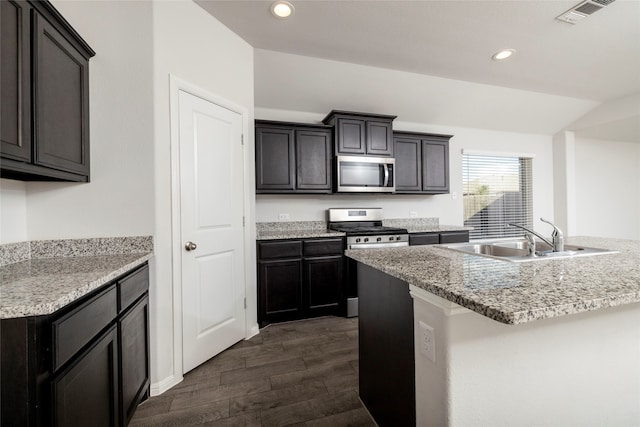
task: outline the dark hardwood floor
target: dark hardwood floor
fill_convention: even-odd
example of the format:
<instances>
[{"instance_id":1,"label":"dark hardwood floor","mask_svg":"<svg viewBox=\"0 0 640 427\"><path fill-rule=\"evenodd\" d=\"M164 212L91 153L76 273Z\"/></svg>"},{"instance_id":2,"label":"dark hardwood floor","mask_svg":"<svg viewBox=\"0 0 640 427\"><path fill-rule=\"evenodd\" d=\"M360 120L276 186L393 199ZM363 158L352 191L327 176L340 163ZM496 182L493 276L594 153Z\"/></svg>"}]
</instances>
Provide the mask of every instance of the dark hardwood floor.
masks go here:
<instances>
[{"instance_id":1,"label":"dark hardwood floor","mask_svg":"<svg viewBox=\"0 0 640 427\"><path fill-rule=\"evenodd\" d=\"M191 425L226 426L376 426L358 399L358 327L357 318L326 317L308 320L271 325L261 330L260 334L247 341L242 341L185 375L183 382L161 395L149 399L140 405L130 425L135 426L187 426Z\"/></svg>"}]
</instances>

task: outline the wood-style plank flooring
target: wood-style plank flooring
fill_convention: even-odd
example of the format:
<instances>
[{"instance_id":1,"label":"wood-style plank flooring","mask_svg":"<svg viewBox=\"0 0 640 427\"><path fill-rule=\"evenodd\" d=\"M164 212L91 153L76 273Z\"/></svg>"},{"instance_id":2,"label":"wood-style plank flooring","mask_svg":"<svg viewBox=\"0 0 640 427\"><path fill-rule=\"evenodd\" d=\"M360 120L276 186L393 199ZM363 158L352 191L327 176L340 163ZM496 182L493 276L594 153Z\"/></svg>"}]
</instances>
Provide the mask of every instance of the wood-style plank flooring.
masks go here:
<instances>
[{"instance_id":1,"label":"wood-style plank flooring","mask_svg":"<svg viewBox=\"0 0 640 427\"><path fill-rule=\"evenodd\" d=\"M358 329L357 318L327 317L316 319L270 325L250 340L240 342L187 374L182 382L163 394L149 399L140 405L130 425L135 426L187 426L191 425L228 426L376 426L358 399Z\"/></svg>"}]
</instances>

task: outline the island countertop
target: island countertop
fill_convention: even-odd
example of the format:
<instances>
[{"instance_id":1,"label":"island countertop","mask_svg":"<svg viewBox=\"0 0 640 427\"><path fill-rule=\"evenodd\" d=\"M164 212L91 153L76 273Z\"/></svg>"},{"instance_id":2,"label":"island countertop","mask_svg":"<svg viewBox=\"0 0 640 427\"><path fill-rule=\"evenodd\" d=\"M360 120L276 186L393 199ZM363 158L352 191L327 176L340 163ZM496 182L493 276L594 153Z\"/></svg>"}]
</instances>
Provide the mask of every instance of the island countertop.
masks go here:
<instances>
[{"instance_id":1,"label":"island countertop","mask_svg":"<svg viewBox=\"0 0 640 427\"><path fill-rule=\"evenodd\" d=\"M415 246L403 248L348 250L345 255L353 259L482 315L506 324L518 324L548 318L640 302L640 241L586 237L565 238L568 244L617 250L619 253L521 263L516 263L457 252L438 246Z\"/></svg>"}]
</instances>

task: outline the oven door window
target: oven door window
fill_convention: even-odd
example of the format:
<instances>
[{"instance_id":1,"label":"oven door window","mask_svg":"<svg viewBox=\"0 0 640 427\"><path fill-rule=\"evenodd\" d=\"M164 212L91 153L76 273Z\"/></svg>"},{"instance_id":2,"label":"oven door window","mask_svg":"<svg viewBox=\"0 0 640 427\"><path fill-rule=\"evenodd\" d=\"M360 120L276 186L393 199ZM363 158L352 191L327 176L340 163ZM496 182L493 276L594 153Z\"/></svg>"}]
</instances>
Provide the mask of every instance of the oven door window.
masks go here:
<instances>
[{"instance_id":1,"label":"oven door window","mask_svg":"<svg viewBox=\"0 0 640 427\"><path fill-rule=\"evenodd\" d=\"M352 162L339 162L340 172L340 186L347 187L382 187L385 183L385 177L384 166L376 163Z\"/></svg>"}]
</instances>

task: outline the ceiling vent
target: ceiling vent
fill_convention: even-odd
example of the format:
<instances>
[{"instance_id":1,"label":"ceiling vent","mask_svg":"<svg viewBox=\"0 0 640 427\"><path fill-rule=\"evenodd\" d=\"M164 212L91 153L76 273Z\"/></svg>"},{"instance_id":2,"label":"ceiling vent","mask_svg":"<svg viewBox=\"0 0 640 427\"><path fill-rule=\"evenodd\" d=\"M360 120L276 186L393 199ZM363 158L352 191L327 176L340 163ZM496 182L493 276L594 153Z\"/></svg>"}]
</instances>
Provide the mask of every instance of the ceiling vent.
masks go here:
<instances>
[{"instance_id":1,"label":"ceiling vent","mask_svg":"<svg viewBox=\"0 0 640 427\"><path fill-rule=\"evenodd\" d=\"M616 0L587 0L580 3L564 13L556 17L558 20L572 24L575 24L580 21Z\"/></svg>"}]
</instances>

